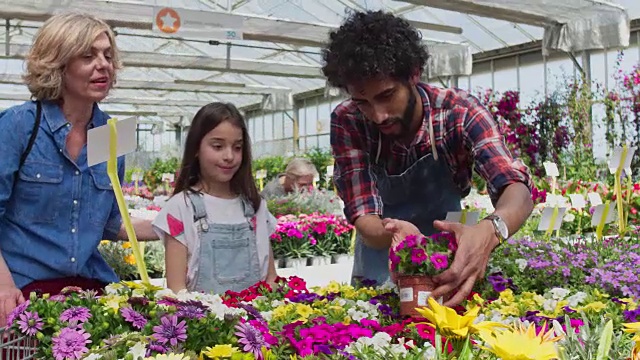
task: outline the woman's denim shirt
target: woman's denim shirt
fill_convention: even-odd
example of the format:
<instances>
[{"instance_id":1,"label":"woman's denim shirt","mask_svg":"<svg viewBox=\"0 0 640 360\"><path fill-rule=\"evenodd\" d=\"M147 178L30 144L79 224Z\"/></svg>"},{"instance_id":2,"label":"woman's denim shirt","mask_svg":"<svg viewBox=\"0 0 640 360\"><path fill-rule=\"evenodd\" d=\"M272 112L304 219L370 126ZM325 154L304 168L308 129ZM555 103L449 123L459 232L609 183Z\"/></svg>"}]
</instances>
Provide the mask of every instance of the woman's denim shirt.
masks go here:
<instances>
[{"instance_id":1,"label":"woman's denim shirt","mask_svg":"<svg viewBox=\"0 0 640 360\"><path fill-rule=\"evenodd\" d=\"M35 122L36 102L28 102L0 112L0 251L10 270L17 288L21 288L34 281L75 276L93 279L108 283L118 281L117 276L98 251L98 245L101 240L115 240L121 225L121 218L113 190L106 169L106 162L91 167L87 167L87 146L83 147L75 163L70 159L66 150L66 139L71 127L57 103L44 101L42 105L41 124L34 144L24 164L17 174L21 155L25 150ZM89 128L105 125L109 116L94 105L93 112ZM124 177L124 156L117 159L120 179Z\"/></svg>"}]
</instances>

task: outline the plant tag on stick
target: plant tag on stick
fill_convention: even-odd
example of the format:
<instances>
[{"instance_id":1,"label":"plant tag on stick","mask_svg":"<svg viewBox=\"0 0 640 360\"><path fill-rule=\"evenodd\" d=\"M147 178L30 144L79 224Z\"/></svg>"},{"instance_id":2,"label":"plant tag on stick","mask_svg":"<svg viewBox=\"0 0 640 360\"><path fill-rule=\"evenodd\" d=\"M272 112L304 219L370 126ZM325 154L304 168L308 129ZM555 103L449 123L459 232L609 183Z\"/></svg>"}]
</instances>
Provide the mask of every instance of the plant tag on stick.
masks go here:
<instances>
[{"instance_id":1,"label":"plant tag on stick","mask_svg":"<svg viewBox=\"0 0 640 360\"><path fill-rule=\"evenodd\" d=\"M110 156L110 130L108 125L104 125L88 130L87 135L87 162L89 167L108 161ZM137 122L135 117L124 119L116 122L117 135L117 157L122 156L133 152L137 149L136 134Z\"/></svg>"},{"instance_id":2,"label":"plant tag on stick","mask_svg":"<svg viewBox=\"0 0 640 360\"><path fill-rule=\"evenodd\" d=\"M621 147L615 148L614 152L611 157L609 161L609 169L611 174L613 174L624 169L630 169L632 160L637 147Z\"/></svg>"},{"instance_id":3,"label":"plant tag on stick","mask_svg":"<svg viewBox=\"0 0 640 360\"><path fill-rule=\"evenodd\" d=\"M571 201L572 208L580 210L584 209L586 206L586 202L584 196L581 194L570 194L569 197Z\"/></svg>"},{"instance_id":4,"label":"plant tag on stick","mask_svg":"<svg viewBox=\"0 0 640 360\"><path fill-rule=\"evenodd\" d=\"M550 232L559 230L561 226L564 215L566 211L566 207L545 207L542 213L538 228L539 231L543 231Z\"/></svg>"}]
</instances>

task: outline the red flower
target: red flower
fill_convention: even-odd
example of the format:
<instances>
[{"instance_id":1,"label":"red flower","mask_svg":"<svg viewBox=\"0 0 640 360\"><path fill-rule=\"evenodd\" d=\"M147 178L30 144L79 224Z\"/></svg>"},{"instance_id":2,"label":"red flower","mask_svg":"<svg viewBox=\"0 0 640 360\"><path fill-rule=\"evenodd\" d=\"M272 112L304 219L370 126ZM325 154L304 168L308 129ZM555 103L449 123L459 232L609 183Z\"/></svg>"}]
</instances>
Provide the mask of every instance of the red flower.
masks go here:
<instances>
[{"instance_id":1,"label":"red flower","mask_svg":"<svg viewBox=\"0 0 640 360\"><path fill-rule=\"evenodd\" d=\"M288 286L293 290L300 291L307 291L306 284L306 283L303 279L296 276L291 276L288 282Z\"/></svg>"}]
</instances>

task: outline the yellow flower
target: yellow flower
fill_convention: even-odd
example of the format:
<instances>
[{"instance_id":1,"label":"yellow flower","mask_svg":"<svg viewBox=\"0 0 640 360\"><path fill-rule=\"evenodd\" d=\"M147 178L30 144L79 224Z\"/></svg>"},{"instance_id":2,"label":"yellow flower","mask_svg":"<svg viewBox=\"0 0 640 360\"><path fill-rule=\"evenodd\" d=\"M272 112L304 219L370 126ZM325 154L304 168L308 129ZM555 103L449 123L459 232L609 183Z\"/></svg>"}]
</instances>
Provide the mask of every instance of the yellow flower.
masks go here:
<instances>
[{"instance_id":1,"label":"yellow flower","mask_svg":"<svg viewBox=\"0 0 640 360\"><path fill-rule=\"evenodd\" d=\"M509 304L509 305L501 307L499 310L500 314L504 316L519 316L520 312L516 304Z\"/></svg>"},{"instance_id":2,"label":"yellow flower","mask_svg":"<svg viewBox=\"0 0 640 360\"><path fill-rule=\"evenodd\" d=\"M553 342L558 340L558 338L552 338L553 329L544 334L536 335L536 329L531 323L528 328L519 327L511 331L497 331L492 334L486 331L480 331L480 338L487 345L481 347L492 353L502 360L549 360L558 358L557 350Z\"/></svg>"},{"instance_id":3,"label":"yellow flower","mask_svg":"<svg viewBox=\"0 0 640 360\"><path fill-rule=\"evenodd\" d=\"M124 261L128 264L133 265L137 264L136 263L135 257L132 254L124 256Z\"/></svg>"},{"instance_id":4,"label":"yellow flower","mask_svg":"<svg viewBox=\"0 0 640 360\"><path fill-rule=\"evenodd\" d=\"M109 240L101 240L100 243L100 245L105 246L111 243L111 241Z\"/></svg>"},{"instance_id":5,"label":"yellow flower","mask_svg":"<svg viewBox=\"0 0 640 360\"><path fill-rule=\"evenodd\" d=\"M430 308L417 308L416 310L425 318L431 322L428 325L434 326L445 337L452 339L465 339L470 333L474 333L482 329L487 330L496 327L505 325L496 323L484 322L474 325L473 322L479 313L480 307L474 307L466 311L464 315L459 315L451 308L441 305L431 297L427 300Z\"/></svg>"},{"instance_id":6,"label":"yellow flower","mask_svg":"<svg viewBox=\"0 0 640 360\"><path fill-rule=\"evenodd\" d=\"M217 345L213 347L206 347L202 353L206 356L211 359L218 359L229 358L238 351L238 348L232 346L228 344L221 345Z\"/></svg>"},{"instance_id":7,"label":"yellow flower","mask_svg":"<svg viewBox=\"0 0 640 360\"><path fill-rule=\"evenodd\" d=\"M340 292L340 285L339 283L335 281L331 281L325 288L326 292L331 293L336 293Z\"/></svg>"},{"instance_id":8,"label":"yellow flower","mask_svg":"<svg viewBox=\"0 0 640 360\"><path fill-rule=\"evenodd\" d=\"M105 308L114 310L116 312L118 311L121 305L121 304L125 303L127 299L123 296L119 295L108 295L101 297L99 301L103 304Z\"/></svg>"},{"instance_id":9,"label":"yellow flower","mask_svg":"<svg viewBox=\"0 0 640 360\"><path fill-rule=\"evenodd\" d=\"M510 289L506 289L500 293L499 300L501 300L503 303L508 304L514 301L515 297L514 299L513 291Z\"/></svg>"},{"instance_id":10,"label":"yellow flower","mask_svg":"<svg viewBox=\"0 0 640 360\"><path fill-rule=\"evenodd\" d=\"M128 241L127 241L123 243L122 246L123 249L127 249L131 248L131 243Z\"/></svg>"},{"instance_id":11,"label":"yellow flower","mask_svg":"<svg viewBox=\"0 0 640 360\"><path fill-rule=\"evenodd\" d=\"M606 308L606 305L603 303L599 301L596 301L591 303L586 305L587 306L582 307L582 310L586 312L592 311L596 313L598 313L602 311L602 310Z\"/></svg>"},{"instance_id":12,"label":"yellow flower","mask_svg":"<svg viewBox=\"0 0 640 360\"><path fill-rule=\"evenodd\" d=\"M623 331L627 333L634 334L633 340L639 342L640 340L640 322L636 322L634 323L624 323L623 326L624 327Z\"/></svg>"},{"instance_id":13,"label":"yellow flower","mask_svg":"<svg viewBox=\"0 0 640 360\"><path fill-rule=\"evenodd\" d=\"M145 286L141 283L133 281L122 281L122 283L126 286L131 289L145 289Z\"/></svg>"},{"instance_id":14,"label":"yellow flower","mask_svg":"<svg viewBox=\"0 0 640 360\"><path fill-rule=\"evenodd\" d=\"M302 318L307 319L312 315L314 311L313 310L309 305L303 304L298 304L296 308L296 313L302 317Z\"/></svg>"}]
</instances>

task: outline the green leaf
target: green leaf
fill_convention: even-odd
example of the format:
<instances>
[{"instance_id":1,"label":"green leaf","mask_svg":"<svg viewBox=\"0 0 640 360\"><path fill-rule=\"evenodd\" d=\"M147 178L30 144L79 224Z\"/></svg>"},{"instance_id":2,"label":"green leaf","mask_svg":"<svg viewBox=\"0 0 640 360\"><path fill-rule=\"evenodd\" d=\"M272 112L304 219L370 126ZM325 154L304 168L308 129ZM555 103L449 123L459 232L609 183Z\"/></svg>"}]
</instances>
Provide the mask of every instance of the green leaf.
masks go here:
<instances>
[{"instance_id":1,"label":"green leaf","mask_svg":"<svg viewBox=\"0 0 640 360\"><path fill-rule=\"evenodd\" d=\"M608 354L612 344L613 328L613 323L610 319L606 324L604 328L600 337L599 346L598 345L596 360L604 360L607 355Z\"/></svg>"}]
</instances>

